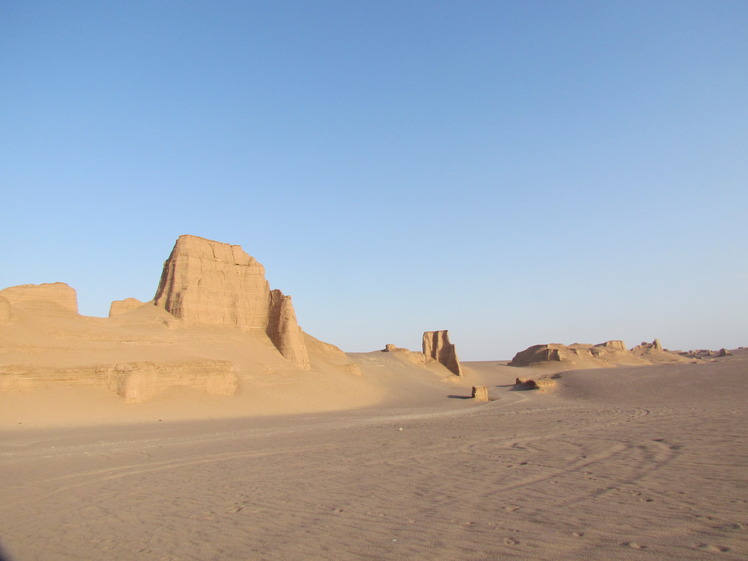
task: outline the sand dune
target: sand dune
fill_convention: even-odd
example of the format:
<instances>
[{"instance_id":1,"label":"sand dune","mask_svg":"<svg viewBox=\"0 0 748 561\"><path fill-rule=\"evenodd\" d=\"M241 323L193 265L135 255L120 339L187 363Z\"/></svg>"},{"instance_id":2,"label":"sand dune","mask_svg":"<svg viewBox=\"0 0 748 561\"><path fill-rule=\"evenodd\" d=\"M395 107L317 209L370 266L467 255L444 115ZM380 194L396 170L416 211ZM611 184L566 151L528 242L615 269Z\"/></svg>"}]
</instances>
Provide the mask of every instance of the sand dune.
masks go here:
<instances>
[{"instance_id":1,"label":"sand dune","mask_svg":"<svg viewBox=\"0 0 748 561\"><path fill-rule=\"evenodd\" d=\"M554 392L513 391L512 378L517 369L494 363L466 363L463 382L408 371L404 362L384 352L353 356L363 373L353 377L379 388L379 404L357 410L263 417L50 429L6 428L3 434L0 457L3 472L0 523L5 554L16 560L211 559L393 559L523 559L542 560L603 559L742 560L748 556L748 510L745 477L748 460L745 397L748 353L738 350L734 355L698 365L672 365L563 372ZM463 398L470 383L488 383L493 401L480 405Z\"/></svg>"}]
</instances>

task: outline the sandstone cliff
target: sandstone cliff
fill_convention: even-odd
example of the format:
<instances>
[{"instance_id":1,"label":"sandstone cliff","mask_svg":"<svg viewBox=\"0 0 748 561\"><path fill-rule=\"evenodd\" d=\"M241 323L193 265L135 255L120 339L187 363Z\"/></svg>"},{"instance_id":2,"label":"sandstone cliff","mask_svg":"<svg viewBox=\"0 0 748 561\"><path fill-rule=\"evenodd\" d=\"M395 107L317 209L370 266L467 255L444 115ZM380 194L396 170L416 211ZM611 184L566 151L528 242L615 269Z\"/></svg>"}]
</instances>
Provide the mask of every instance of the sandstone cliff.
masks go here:
<instances>
[{"instance_id":1,"label":"sandstone cliff","mask_svg":"<svg viewBox=\"0 0 748 561\"><path fill-rule=\"evenodd\" d=\"M263 266L238 246L209 240L195 236L184 235L179 237L168 259L164 264L162 275L154 300L155 305L162 308L187 323L198 324L227 325L246 330L264 330L280 353L287 359L301 368L308 369L310 365L301 330L297 323L290 297L284 295L279 291L270 291Z\"/></svg>"},{"instance_id":2,"label":"sandstone cliff","mask_svg":"<svg viewBox=\"0 0 748 561\"><path fill-rule=\"evenodd\" d=\"M458 376L462 376L462 371L455 348L455 345L450 343L447 330L424 332L422 342L423 354L434 359L443 365L454 374Z\"/></svg>"},{"instance_id":3,"label":"sandstone cliff","mask_svg":"<svg viewBox=\"0 0 748 561\"><path fill-rule=\"evenodd\" d=\"M269 316L266 332L275 346L283 356L298 366L308 369L310 364L302 330L298 325L290 296L283 295L278 289L270 291Z\"/></svg>"}]
</instances>

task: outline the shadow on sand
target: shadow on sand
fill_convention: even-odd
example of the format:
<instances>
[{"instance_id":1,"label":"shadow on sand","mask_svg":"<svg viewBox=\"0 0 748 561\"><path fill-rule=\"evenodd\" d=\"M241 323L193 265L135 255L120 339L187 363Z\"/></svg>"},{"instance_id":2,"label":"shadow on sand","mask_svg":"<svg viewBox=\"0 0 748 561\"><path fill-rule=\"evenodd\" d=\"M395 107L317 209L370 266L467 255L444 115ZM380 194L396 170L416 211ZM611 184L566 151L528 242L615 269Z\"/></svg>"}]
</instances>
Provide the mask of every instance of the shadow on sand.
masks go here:
<instances>
[{"instance_id":1,"label":"shadow on sand","mask_svg":"<svg viewBox=\"0 0 748 561\"><path fill-rule=\"evenodd\" d=\"M10 556L6 553L0 542L0 561L11 561L11 560Z\"/></svg>"}]
</instances>

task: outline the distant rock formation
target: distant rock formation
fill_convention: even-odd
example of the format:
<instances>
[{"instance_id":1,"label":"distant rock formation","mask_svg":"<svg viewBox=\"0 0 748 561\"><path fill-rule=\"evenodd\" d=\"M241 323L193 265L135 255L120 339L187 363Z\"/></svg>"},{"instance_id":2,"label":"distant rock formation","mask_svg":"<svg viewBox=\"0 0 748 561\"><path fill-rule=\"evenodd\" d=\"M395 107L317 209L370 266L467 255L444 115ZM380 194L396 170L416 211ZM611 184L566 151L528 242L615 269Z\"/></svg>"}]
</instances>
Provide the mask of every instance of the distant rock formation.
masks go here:
<instances>
[{"instance_id":1,"label":"distant rock formation","mask_svg":"<svg viewBox=\"0 0 748 561\"><path fill-rule=\"evenodd\" d=\"M301 368L308 369L310 365L301 330L297 323L290 296L285 296L279 291L271 291L265 276L265 269L260 263L243 251L240 246L213 241L190 235L184 235L179 237L168 259L164 264L162 275L153 303L188 323L199 324L228 325L243 329L264 329L274 345L284 357Z\"/></svg>"},{"instance_id":2,"label":"distant rock formation","mask_svg":"<svg viewBox=\"0 0 748 561\"><path fill-rule=\"evenodd\" d=\"M387 344L382 351L394 354L392 355L407 361L420 366L426 366L427 362L433 359L424 355L424 354L420 352L410 351L410 349L398 347L393 344Z\"/></svg>"},{"instance_id":3,"label":"distant rock formation","mask_svg":"<svg viewBox=\"0 0 748 561\"><path fill-rule=\"evenodd\" d=\"M122 314L126 312L144 305L144 303L139 300L135 298L127 298L123 300L116 300L111 303L108 317L114 317Z\"/></svg>"},{"instance_id":4,"label":"distant rock formation","mask_svg":"<svg viewBox=\"0 0 748 561\"><path fill-rule=\"evenodd\" d=\"M65 283L59 282L51 283L19 285L0 290L0 295L8 301L11 306L15 304L36 301L43 301L52 302L71 312L78 313L77 295L75 290Z\"/></svg>"},{"instance_id":5,"label":"distant rock formation","mask_svg":"<svg viewBox=\"0 0 748 561\"><path fill-rule=\"evenodd\" d=\"M630 350L630 354L641 358L648 361L649 363L688 362L684 357L677 353L668 351L669 350L663 348L659 340L655 339L652 343L643 342Z\"/></svg>"},{"instance_id":6,"label":"distant rock formation","mask_svg":"<svg viewBox=\"0 0 748 561\"><path fill-rule=\"evenodd\" d=\"M454 374L458 376L462 376L462 371L455 348L455 345L450 343L447 330L424 332L422 342L423 354L434 359L443 365Z\"/></svg>"},{"instance_id":7,"label":"distant rock formation","mask_svg":"<svg viewBox=\"0 0 748 561\"><path fill-rule=\"evenodd\" d=\"M644 365L656 362L684 362L683 358L675 353L664 350L657 339L652 344L644 343L628 351L621 340L612 340L603 343L594 345L577 343L571 345L555 344L534 345L523 351L517 353L508 366L524 366L539 365L545 363L559 362L581 367L602 367L620 365Z\"/></svg>"},{"instance_id":8,"label":"distant rock formation","mask_svg":"<svg viewBox=\"0 0 748 561\"><path fill-rule=\"evenodd\" d=\"M552 389L556 384L555 377L542 377L537 379L516 378L515 383L515 390L540 390L542 391Z\"/></svg>"}]
</instances>

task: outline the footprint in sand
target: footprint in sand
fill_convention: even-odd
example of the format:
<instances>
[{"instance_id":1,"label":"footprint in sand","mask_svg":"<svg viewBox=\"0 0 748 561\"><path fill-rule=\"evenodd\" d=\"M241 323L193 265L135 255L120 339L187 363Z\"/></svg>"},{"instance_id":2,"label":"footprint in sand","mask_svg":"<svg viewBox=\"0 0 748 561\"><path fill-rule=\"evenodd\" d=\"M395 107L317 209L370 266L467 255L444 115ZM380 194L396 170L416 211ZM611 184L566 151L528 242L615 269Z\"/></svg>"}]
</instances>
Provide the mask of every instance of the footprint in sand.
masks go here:
<instances>
[{"instance_id":1,"label":"footprint in sand","mask_svg":"<svg viewBox=\"0 0 748 561\"><path fill-rule=\"evenodd\" d=\"M640 544L636 542L625 542L621 544L621 545L629 547L633 549L641 550L643 549L647 549L647 546Z\"/></svg>"},{"instance_id":2,"label":"footprint in sand","mask_svg":"<svg viewBox=\"0 0 748 561\"><path fill-rule=\"evenodd\" d=\"M508 537L503 539L504 544L509 546L518 545L519 543L519 541L513 538Z\"/></svg>"}]
</instances>

